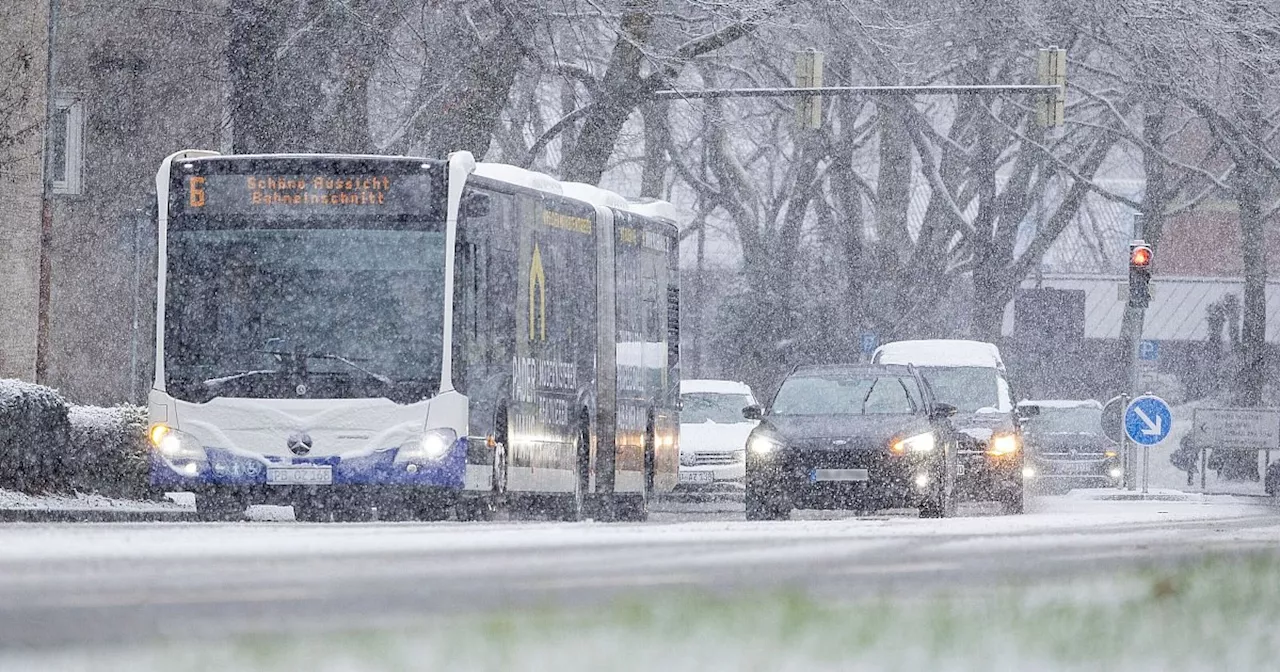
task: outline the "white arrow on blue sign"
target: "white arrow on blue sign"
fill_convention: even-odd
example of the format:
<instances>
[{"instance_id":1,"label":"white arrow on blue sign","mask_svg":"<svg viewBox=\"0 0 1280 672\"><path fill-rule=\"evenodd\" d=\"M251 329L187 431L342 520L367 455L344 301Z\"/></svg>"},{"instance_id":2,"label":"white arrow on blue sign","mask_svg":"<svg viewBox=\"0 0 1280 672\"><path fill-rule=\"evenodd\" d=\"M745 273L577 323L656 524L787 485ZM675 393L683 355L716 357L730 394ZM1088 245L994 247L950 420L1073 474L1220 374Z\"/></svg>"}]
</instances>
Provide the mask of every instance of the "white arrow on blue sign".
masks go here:
<instances>
[{"instance_id":1,"label":"white arrow on blue sign","mask_svg":"<svg viewBox=\"0 0 1280 672\"><path fill-rule=\"evenodd\" d=\"M1167 437L1172 428L1172 415L1169 405L1157 396L1145 395L1133 399L1126 408L1124 419L1124 426L1129 439L1140 445L1153 445L1159 443Z\"/></svg>"}]
</instances>

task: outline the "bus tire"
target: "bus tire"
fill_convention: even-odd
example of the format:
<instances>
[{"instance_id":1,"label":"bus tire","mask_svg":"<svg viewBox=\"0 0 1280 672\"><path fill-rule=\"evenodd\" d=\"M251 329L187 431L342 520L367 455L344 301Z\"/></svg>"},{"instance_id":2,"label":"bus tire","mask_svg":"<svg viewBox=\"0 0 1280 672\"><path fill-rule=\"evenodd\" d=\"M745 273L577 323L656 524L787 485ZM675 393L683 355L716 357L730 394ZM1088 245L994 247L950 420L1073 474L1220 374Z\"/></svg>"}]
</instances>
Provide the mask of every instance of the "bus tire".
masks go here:
<instances>
[{"instance_id":1,"label":"bus tire","mask_svg":"<svg viewBox=\"0 0 1280 672\"><path fill-rule=\"evenodd\" d=\"M196 494L195 499L196 519L202 522L231 522L244 520L247 506L243 499L233 494L214 490L209 492Z\"/></svg>"},{"instance_id":2,"label":"bus tire","mask_svg":"<svg viewBox=\"0 0 1280 672\"><path fill-rule=\"evenodd\" d=\"M494 495L500 497L508 491L509 471L509 458L508 454L509 436L508 413L507 405L504 401L499 407L495 415L494 432L494 450L492 470L491 489Z\"/></svg>"},{"instance_id":3,"label":"bus tire","mask_svg":"<svg viewBox=\"0 0 1280 672\"><path fill-rule=\"evenodd\" d=\"M614 520L621 522L647 522L649 515L648 498L642 493L636 494L615 495L614 500Z\"/></svg>"},{"instance_id":4,"label":"bus tire","mask_svg":"<svg viewBox=\"0 0 1280 672\"><path fill-rule=\"evenodd\" d=\"M648 500L652 499L656 490L656 426L654 410L649 410L645 436L643 442L643 464L642 468L644 497Z\"/></svg>"},{"instance_id":5,"label":"bus tire","mask_svg":"<svg viewBox=\"0 0 1280 672\"><path fill-rule=\"evenodd\" d=\"M588 517L586 501L590 484L590 418L588 408L582 407L580 414L577 435L575 441L574 468L574 491L565 507L563 519L572 522L584 520Z\"/></svg>"},{"instance_id":6,"label":"bus tire","mask_svg":"<svg viewBox=\"0 0 1280 672\"><path fill-rule=\"evenodd\" d=\"M491 497L483 496L469 496L460 498L455 504L455 514L459 522L470 522L491 521L495 519L495 506Z\"/></svg>"}]
</instances>

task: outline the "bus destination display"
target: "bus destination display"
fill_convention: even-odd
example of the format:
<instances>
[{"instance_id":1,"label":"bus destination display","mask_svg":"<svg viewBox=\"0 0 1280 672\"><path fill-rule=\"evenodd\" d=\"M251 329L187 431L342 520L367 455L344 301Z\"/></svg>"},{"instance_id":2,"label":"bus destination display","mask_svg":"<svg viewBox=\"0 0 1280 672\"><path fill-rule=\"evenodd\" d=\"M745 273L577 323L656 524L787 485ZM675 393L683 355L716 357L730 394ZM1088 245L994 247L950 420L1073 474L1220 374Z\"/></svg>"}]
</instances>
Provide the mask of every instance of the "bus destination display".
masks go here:
<instances>
[{"instance_id":1,"label":"bus destination display","mask_svg":"<svg viewBox=\"0 0 1280 672\"><path fill-rule=\"evenodd\" d=\"M189 211L211 214L268 214L278 216L304 216L331 214L367 214L390 215L423 213L430 203L431 177L423 174L407 175L377 174L353 175L318 175L217 174L185 177L186 194L183 203Z\"/></svg>"}]
</instances>

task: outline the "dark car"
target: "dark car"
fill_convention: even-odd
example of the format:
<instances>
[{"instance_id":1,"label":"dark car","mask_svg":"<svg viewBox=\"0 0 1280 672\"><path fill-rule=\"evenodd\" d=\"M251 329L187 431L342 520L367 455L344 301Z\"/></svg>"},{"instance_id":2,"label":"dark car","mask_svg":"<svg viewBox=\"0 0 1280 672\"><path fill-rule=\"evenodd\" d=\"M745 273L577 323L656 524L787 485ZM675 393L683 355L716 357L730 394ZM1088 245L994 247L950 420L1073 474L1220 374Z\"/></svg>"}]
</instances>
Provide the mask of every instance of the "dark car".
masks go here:
<instances>
[{"instance_id":1,"label":"dark car","mask_svg":"<svg viewBox=\"0 0 1280 672\"><path fill-rule=\"evenodd\" d=\"M828 365L797 368L786 378L767 409L752 405L743 410L746 418L762 420L747 442L745 492L746 514L750 520L786 519L793 509L851 509L860 511L919 506L921 518L955 515L956 435L948 421L955 408L936 400L920 374L913 367L872 365Z\"/></svg>"},{"instance_id":2,"label":"dark car","mask_svg":"<svg viewBox=\"0 0 1280 672\"><path fill-rule=\"evenodd\" d=\"M1038 492L1059 493L1082 487L1111 487L1118 484L1122 476L1117 447L1102 431L1102 404L1095 400L1045 400L1020 402L1019 409L1038 408L1039 413L1023 421L1023 434L1026 445L1027 480Z\"/></svg>"}]
</instances>

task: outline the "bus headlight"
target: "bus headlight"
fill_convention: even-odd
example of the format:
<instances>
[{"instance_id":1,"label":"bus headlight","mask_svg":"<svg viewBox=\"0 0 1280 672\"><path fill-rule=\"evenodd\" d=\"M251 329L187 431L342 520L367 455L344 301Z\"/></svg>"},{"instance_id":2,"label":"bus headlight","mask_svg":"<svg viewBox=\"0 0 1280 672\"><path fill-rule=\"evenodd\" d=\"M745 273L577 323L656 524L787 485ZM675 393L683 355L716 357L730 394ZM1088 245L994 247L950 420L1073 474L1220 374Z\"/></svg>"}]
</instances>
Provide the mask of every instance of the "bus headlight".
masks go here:
<instances>
[{"instance_id":1,"label":"bus headlight","mask_svg":"<svg viewBox=\"0 0 1280 672\"><path fill-rule=\"evenodd\" d=\"M1005 456L1017 453L1020 447L1018 437L1012 434L999 434L992 437L987 450L988 454L994 456Z\"/></svg>"},{"instance_id":2,"label":"bus headlight","mask_svg":"<svg viewBox=\"0 0 1280 672\"><path fill-rule=\"evenodd\" d=\"M193 461L207 461L207 456L203 447L199 440L190 434L172 428L164 424L156 424L149 429L149 437L152 444L159 454L170 460Z\"/></svg>"},{"instance_id":3,"label":"bus headlight","mask_svg":"<svg viewBox=\"0 0 1280 672\"><path fill-rule=\"evenodd\" d=\"M451 447L457 439L457 434L453 430L444 427L425 431L421 437L409 440L399 446L396 453L395 462L399 463L412 462L431 462L439 460L447 455Z\"/></svg>"},{"instance_id":4,"label":"bus headlight","mask_svg":"<svg viewBox=\"0 0 1280 672\"><path fill-rule=\"evenodd\" d=\"M915 453L930 453L936 448L936 438L932 432L922 433L895 442L891 448L892 452L896 454Z\"/></svg>"}]
</instances>

